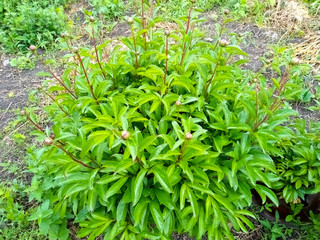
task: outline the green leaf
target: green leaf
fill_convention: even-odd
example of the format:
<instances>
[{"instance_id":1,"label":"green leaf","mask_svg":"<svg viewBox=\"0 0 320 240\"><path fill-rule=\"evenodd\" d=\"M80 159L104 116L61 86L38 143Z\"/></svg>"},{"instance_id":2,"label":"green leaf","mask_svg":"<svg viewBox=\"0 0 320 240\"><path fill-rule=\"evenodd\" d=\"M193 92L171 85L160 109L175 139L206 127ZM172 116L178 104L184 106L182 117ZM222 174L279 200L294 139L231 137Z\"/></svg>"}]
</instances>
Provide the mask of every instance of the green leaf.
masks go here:
<instances>
[{"instance_id":1,"label":"green leaf","mask_svg":"<svg viewBox=\"0 0 320 240\"><path fill-rule=\"evenodd\" d=\"M106 193L105 198L106 199L107 199L117 193L118 193L121 188L126 182L128 178L129 177L123 177L115 183L110 187Z\"/></svg>"},{"instance_id":2,"label":"green leaf","mask_svg":"<svg viewBox=\"0 0 320 240\"><path fill-rule=\"evenodd\" d=\"M141 196L143 188L143 181L145 177L146 172L147 174L148 169L141 169L138 174L135 180L134 185L134 189L133 194L134 192L133 202L133 206L135 206L138 202Z\"/></svg>"},{"instance_id":3,"label":"green leaf","mask_svg":"<svg viewBox=\"0 0 320 240\"><path fill-rule=\"evenodd\" d=\"M171 187L170 182L167 175L165 171L164 171L158 167L157 168L156 166L152 168L152 172L153 172L155 177L160 184L166 192L172 193L172 185Z\"/></svg>"},{"instance_id":4,"label":"green leaf","mask_svg":"<svg viewBox=\"0 0 320 240\"><path fill-rule=\"evenodd\" d=\"M160 212L159 204L155 203L157 202L152 201L149 205L151 214L155 223L157 226L158 230L160 230L162 232L164 228L164 222L161 211Z\"/></svg>"}]
</instances>

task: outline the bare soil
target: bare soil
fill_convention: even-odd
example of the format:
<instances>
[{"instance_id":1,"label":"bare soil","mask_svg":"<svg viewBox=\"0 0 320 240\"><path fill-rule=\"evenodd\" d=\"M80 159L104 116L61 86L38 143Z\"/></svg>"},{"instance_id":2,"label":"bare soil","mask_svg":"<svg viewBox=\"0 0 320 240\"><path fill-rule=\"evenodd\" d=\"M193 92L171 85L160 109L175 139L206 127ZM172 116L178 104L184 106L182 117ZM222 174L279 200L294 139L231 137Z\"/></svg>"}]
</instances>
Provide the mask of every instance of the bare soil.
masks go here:
<instances>
[{"instance_id":1,"label":"bare soil","mask_svg":"<svg viewBox=\"0 0 320 240\"><path fill-rule=\"evenodd\" d=\"M0 58L0 129L6 126L7 123L14 118L15 114L15 109L20 109L26 106L28 102L28 96L30 91L35 88L35 86L42 82L41 78L36 76L37 73L41 71L45 71L42 65L38 64L33 70L19 70L18 68L12 67L9 62L14 57L7 55L3 54Z\"/></svg>"}]
</instances>

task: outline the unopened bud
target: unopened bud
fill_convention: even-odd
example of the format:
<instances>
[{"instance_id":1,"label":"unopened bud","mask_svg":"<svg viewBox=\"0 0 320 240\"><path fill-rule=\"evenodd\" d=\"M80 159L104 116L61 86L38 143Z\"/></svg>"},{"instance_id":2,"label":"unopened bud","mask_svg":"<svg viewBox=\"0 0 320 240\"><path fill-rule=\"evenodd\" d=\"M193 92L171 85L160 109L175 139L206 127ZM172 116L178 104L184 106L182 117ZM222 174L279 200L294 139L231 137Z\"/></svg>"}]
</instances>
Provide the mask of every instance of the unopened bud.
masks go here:
<instances>
[{"instance_id":1,"label":"unopened bud","mask_svg":"<svg viewBox=\"0 0 320 240\"><path fill-rule=\"evenodd\" d=\"M191 140L192 138L192 134L189 132L188 131L185 135L185 139L187 140Z\"/></svg>"},{"instance_id":2,"label":"unopened bud","mask_svg":"<svg viewBox=\"0 0 320 240\"><path fill-rule=\"evenodd\" d=\"M196 0L191 0L191 3L194 4L196 3Z\"/></svg>"},{"instance_id":3,"label":"unopened bud","mask_svg":"<svg viewBox=\"0 0 320 240\"><path fill-rule=\"evenodd\" d=\"M132 22L134 21L132 17L130 17L127 19L127 23L130 25L134 23Z\"/></svg>"},{"instance_id":4,"label":"unopened bud","mask_svg":"<svg viewBox=\"0 0 320 240\"><path fill-rule=\"evenodd\" d=\"M24 116L27 115L26 111L24 109L20 111L20 115Z\"/></svg>"},{"instance_id":5,"label":"unopened bud","mask_svg":"<svg viewBox=\"0 0 320 240\"><path fill-rule=\"evenodd\" d=\"M73 47L72 51L75 53L79 53L79 48L77 47Z\"/></svg>"},{"instance_id":6,"label":"unopened bud","mask_svg":"<svg viewBox=\"0 0 320 240\"><path fill-rule=\"evenodd\" d=\"M121 134L121 138L124 140L125 140L129 139L130 135L130 133L129 132L125 130L125 132L124 130Z\"/></svg>"},{"instance_id":7,"label":"unopened bud","mask_svg":"<svg viewBox=\"0 0 320 240\"><path fill-rule=\"evenodd\" d=\"M29 48L29 50L34 51L36 50L36 46L34 45L30 45Z\"/></svg>"},{"instance_id":8,"label":"unopened bud","mask_svg":"<svg viewBox=\"0 0 320 240\"><path fill-rule=\"evenodd\" d=\"M61 33L60 36L61 38L65 38L66 36L66 34L65 33Z\"/></svg>"},{"instance_id":9,"label":"unopened bud","mask_svg":"<svg viewBox=\"0 0 320 240\"><path fill-rule=\"evenodd\" d=\"M228 43L226 39L221 39L220 42L220 46L224 47L227 46Z\"/></svg>"},{"instance_id":10,"label":"unopened bud","mask_svg":"<svg viewBox=\"0 0 320 240\"><path fill-rule=\"evenodd\" d=\"M50 136L51 139L55 139L56 137L56 136L53 132Z\"/></svg>"},{"instance_id":11,"label":"unopened bud","mask_svg":"<svg viewBox=\"0 0 320 240\"><path fill-rule=\"evenodd\" d=\"M49 137L48 137L44 139L43 144L47 146L51 145L53 143L53 139Z\"/></svg>"},{"instance_id":12,"label":"unopened bud","mask_svg":"<svg viewBox=\"0 0 320 240\"><path fill-rule=\"evenodd\" d=\"M229 9L225 9L224 12L225 15L227 15L231 12L230 11Z\"/></svg>"},{"instance_id":13,"label":"unopened bud","mask_svg":"<svg viewBox=\"0 0 320 240\"><path fill-rule=\"evenodd\" d=\"M181 106L182 104L180 100L177 100L175 103L176 106Z\"/></svg>"},{"instance_id":14,"label":"unopened bud","mask_svg":"<svg viewBox=\"0 0 320 240\"><path fill-rule=\"evenodd\" d=\"M164 33L165 33L166 36L169 36L170 34L170 30L169 29L165 29Z\"/></svg>"},{"instance_id":15,"label":"unopened bud","mask_svg":"<svg viewBox=\"0 0 320 240\"><path fill-rule=\"evenodd\" d=\"M139 56L141 54L139 52L135 52L135 55Z\"/></svg>"},{"instance_id":16,"label":"unopened bud","mask_svg":"<svg viewBox=\"0 0 320 240\"><path fill-rule=\"evenodd\" d=\"M41 90L42 88L41 84L40 86L39 84L37 87L37 90Z\"/></svg>"},{"instance_id":17,"label":"unopened bud","mask_svg":"<svg viewBox=\"0 0 320 240\"><path fill-rule=\"evenodd\" d=\"M94 20L95 20L93 16L90 16L89 20L90 22L94 22Z\"/></svg>"}]
</instances>

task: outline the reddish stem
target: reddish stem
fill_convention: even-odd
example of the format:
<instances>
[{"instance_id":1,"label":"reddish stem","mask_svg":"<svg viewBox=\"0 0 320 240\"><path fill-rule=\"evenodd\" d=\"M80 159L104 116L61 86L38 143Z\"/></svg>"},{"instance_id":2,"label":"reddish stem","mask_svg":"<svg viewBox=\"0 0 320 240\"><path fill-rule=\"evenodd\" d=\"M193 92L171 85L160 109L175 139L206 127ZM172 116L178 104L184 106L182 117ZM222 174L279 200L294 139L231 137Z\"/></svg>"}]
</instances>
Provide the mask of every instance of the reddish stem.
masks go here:
<instances>
[{"instance_id":1,"label":"reddish stem","mask_svg":"<svg viewBox=\"0 0 320 240\"><path fill-rule=\"evenodd\" d=\"M188 34L190 23L192 9L192 5L191 4L188 17L188 21L186 30L186 34Z\"/></svg>"},{"instance_id":2,"label":"reddish stem","mask_svg":"<svg viewBox=\"0 0 320 240\"><path fill-rule=\"evenodd\" d=\"M53 143L54 146L60 149L64 152L74 161L80 164L85 167L92 169L94 169L94 168L74 158L75 157L61 146L57 145L58 144Z\"/></svg>"},{"instance_id":3,"label":"reddish stem","mask_svg":"<svg viewBox=\"0 0 320 240\"><path fill-rule=\"evenodd\" d=\"M146 19L144 15L144 6L143 2L144 2L143 0L141 1L142 5L142 15L141 13L142 17L141 15L142 19L142 25L143 29L146 29ZM145 50L147 50L147 44L146 33L143 33L143 35L145 42Z\"/></svg>"},{"instance_id":4,"label":"reddish stem","mask_svg":"<svg viewBox=\"0 0 320 240\"><path fill-rule=\"evenodd\" d=\"M83 64L83 62L80 55L78 54L80 53L76 53L78 57L78 58L83 70L88 84L92 95L98 104L99 104L99 103L93 91L93 89L90 83L87 73Z\"/></svg>"},{"instance_id":5,"label":"reddish stem","mask_svg":"<svg viewBox=\"0 0 320 240\"><path fill-rule=\"evenodd\" d=\"M70 116L70 114L65 111L56 101L54 97L45 91L41 88L41 91L46 95L54 102L55 102L62 112L63 112L68 116Z\"/></svg>"},{"instance_id":6,"label":"reddish stem","mask_svg":"<svg viewBox=\"0 0 320 240\"><path fill-rule=\"evenodd\" d=\"M39 130L44 133L45 133L45 130L38 124L33 121L28 114L26 114L26 118Z\"/></svg>"},{"instance_id":7,"label":"reddish stem","mask_svg":"<svg viewBox=\"0 0 320 240\"><path fill-rule=\"evenodd\" d=\"M97 61L104 77L106 80L106 76L104 71L101 65L98 54L97 50L95 37L94 33L94 29L92 26L92 30L93 42L95 50L96 56Z\"/></svg>"},{"instance_id":8,"label":"reddish stem","mask_svg":"<svg viewBox=\"0 0 320 240\"><path fill-rule=\"evenodd\" d=\"M164 82L164 86L166 84L166 80L168 67L168 36L166 36L166 64L165 69Z\"/></svg>"},{"instance_id":9,"label":"reddish stem","mask_svg":"<svg viewBox=\"0 0 320 240\"><path fill-rule=\"evenodd\" d=\"M131 31L133 39L134 48L135 52L135 54L134 52L136 60L135 65L136 70L139 66L138 61L138 59L137 52L136 41L134 32L132 26L131 27Z\"/></svg>"},{"instance_id":10,"label":"reddish stem","mask_svg":"<svg viewBox=\"0 0 320 240\"><path fill-rule=\"evenodd\" d=\"M186 48L186 43L185 41L184 46L181 60L180 65L182 65L184 59Z\"/></svg>"},{"instance_id":11,"label":"reddish stem","mask_svg":"<svg viewBox=\"0 0 320 240\"><path fill-rule=\"evenodd\" d=\"M206 85L205 88L205 93L204 91L205 96L207 96L209 87L212 82L217 70L217 68L219 64L219 60L221 56L222 52L220 49L218 56L217 57L217 61L213 72L211 77L209 81Z\"/></svg>"},{"instance_id":12,"label":"reddish stem","mask_svg":"<svg viewBox=\"0 0 320 240\"><path fill-rule=\"evenodd\" d=\"M258 122L258 109L259 105L258 100L258 87L257 83L258 85L257 81L255 85L256 99L256 124L255 122L256 126Z\"/></svg>"}]
</instances>

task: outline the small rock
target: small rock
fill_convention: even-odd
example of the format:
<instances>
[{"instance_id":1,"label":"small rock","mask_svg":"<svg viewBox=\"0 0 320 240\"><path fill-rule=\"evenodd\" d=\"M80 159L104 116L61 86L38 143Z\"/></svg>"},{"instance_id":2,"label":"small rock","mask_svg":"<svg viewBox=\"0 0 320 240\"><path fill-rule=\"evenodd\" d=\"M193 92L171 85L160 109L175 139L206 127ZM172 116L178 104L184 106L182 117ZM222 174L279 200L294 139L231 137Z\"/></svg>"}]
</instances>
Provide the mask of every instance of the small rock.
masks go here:
<instances>
[{"instance_id":1,"label":"small rock","mask_svg":"<svg viewBox=\"0 0 320 240\"><path fill-rule=\"evenodd\" d=\"M204 39L206 40L204 41L213 42L214 40L214 39L210 37L208 37Z\"/></svg>"},{"instance_id":2,"label":"small rock","mask_svg":"<svg viewBox=\"0 0 320 240\"><path fill-rule=\"evenodd\" d=\"M3 61L3 66L5 67L10 66L10 61L11 60L7 59Z\"/></svg>"}]
</instances>

